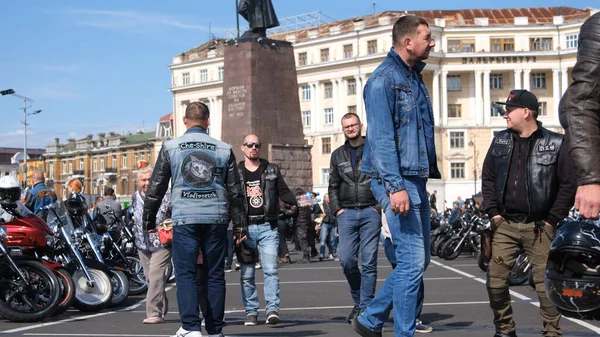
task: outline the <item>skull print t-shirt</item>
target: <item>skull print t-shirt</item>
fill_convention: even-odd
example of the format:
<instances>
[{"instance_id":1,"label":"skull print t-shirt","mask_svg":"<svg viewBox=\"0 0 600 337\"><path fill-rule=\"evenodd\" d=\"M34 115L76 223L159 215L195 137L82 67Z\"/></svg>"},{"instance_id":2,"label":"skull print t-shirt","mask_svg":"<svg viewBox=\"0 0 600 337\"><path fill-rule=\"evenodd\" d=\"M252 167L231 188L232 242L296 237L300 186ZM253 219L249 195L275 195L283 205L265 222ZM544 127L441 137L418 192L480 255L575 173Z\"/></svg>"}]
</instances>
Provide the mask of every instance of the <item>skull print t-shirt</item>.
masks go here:
<instances>
[{"instance_id":1,"label":"skull print t-shirt","mask_svg":"<svg viewBox=\"0 0 600 337\"><path fill-rule=\"evenodd\" d=\"M257 171L252 172L244 168L245 181L246 189L246 193L248 201L248 216L257 216L264 215L264 206L263 192L261 188L260 179L262 173L260 169L255 170Z\"/></svg>"}]
</instances>

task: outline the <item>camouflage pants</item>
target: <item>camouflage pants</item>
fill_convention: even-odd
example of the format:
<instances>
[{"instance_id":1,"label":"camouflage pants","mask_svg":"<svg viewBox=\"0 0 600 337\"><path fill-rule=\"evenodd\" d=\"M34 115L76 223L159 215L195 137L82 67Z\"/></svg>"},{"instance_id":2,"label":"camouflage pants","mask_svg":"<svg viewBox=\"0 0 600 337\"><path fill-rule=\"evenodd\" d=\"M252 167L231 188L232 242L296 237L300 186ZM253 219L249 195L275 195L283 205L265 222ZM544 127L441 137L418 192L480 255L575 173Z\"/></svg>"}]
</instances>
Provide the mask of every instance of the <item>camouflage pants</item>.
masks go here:
<instances>
[{"instance_id":1,"label":"camouflage pants","mask_svg":"<svg viewBox=\"0 0 600 337\"><path fill-rule=\"evenodd\" d=\"M503 220L493 232L492 255L487 274L487 288L491 307L494 314L494 323L497 332L508 334L515 330L508 281L510 274L510 270L519 254L522 247L532 265L533 271L533 278L540 305L540 312L543 322L543 328L541 332L543 336L562 336L562 331L558 324L561 317L556 308L549 300L546 295L544 282L547 259L551 243L555 235L555 229L551 226L544 226L540 236L534 230L535 222L525 223L514 222Z\"/></svg>"}]
</instances>

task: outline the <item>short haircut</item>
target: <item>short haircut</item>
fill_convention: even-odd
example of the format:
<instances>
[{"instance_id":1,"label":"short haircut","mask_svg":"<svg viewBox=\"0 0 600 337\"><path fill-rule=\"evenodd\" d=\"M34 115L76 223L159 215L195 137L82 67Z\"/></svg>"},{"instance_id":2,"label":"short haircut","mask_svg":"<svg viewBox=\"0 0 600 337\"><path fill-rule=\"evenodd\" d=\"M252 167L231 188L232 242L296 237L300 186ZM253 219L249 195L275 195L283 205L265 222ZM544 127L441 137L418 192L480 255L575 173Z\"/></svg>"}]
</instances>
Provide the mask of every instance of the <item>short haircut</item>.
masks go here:
<instances>
[{"instance_id":1,"label":"short haircut","mask_svg":"<svg viewBox=\"0 0 600 337\"><path fill-rule=\"evenodd\" d=\"M193 102L186 107L185 116L188 120L194 121L198 122L207 120L210 116L210 112L208 107L204 103L200 102Z\"/></svg>"},{"instance_id":2,"label":"short haircut","mask_svg":"<svg viewBox=\"0 0 600 337\"><path fill-rule=\"evenodd\" d=\"M395 23L393 27L393 33L392 31L393 41L394 45L399 45L403 42L401 40L408 35L416 33L418 27L422 25L429 27L428 23L422 18L417 16L411 15L406 15L399 18Z\"/></svg>"},{"instance_id":3,"label":"short haircut","mask_svg":"<svg viewBox=\"0 0 600 337\"><path fill-rule=\"evenodd\" d=\"M357 119L360 124L361 122L360 118L356 113L350 112L349 112L342 116L342 120L347 119L353 118L353 117Z\"/></svg>"},{"instance_id":4,"label":"short haircut","mask_svg":"<svg viewBox=\"0 0 600 337\"><path fill-rule=\"evenodd\" d=\"M534 110L528 109L533 112L532 113L532 114L535 120L537 120L539 115L539 111L538 110Z\"/></svg>"},{"instance_id":5,"label":"short haircut","mask_svg":"<svg viewBox=\"0 0 600 337\"><path fill-rule=\"evenodd\" d=\"M105 187L104 191L104 195L109 196L113 196L115 192L113 188L109 187Z\"/></svg>"}]
</instances>

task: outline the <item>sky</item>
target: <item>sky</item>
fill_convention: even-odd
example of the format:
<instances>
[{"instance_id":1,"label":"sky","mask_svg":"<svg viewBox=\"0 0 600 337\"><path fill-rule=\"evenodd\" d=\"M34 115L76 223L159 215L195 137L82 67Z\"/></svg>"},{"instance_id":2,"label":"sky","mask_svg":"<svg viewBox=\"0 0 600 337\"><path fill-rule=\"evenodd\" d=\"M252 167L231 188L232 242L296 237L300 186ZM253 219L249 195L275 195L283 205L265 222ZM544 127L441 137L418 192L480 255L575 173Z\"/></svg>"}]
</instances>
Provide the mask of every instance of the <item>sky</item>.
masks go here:
<instances>
[{"instance_id":1,"label":"sky","mask_svg":"<svg viewBox=\"0 0 600 337\"><path fill-rule=\"evenodd\" d=\"M227 37L236 27L235 0L127 0L84 1L80 0L10 0L2 2L0 9L0 90L12 88L19 94L34 100L33 106L27 109L28 113L40 109L41 113L27 117L27 148L43 148L59 137L62 144L69 138L79 139L91 134L114 132L123 133L154 130L159 119L172 111L172 94L167 90L171 82L169 66L173 57L207 41L211 33L217 37ZM373 13L373 0L272 0L280 21L287 17L319 11L331 21L340 20ZM0 147L24 147L23 102L14 96L0 96ZM479 8L508 8L568 6L578 8L600 8L600 0L510 0L498 1L482 0L476 2ZM377 12L388 10L466 9L474 8L474 2L468 0L413 2L378 0L374 4Z\"/></svg>"}]
</instances>

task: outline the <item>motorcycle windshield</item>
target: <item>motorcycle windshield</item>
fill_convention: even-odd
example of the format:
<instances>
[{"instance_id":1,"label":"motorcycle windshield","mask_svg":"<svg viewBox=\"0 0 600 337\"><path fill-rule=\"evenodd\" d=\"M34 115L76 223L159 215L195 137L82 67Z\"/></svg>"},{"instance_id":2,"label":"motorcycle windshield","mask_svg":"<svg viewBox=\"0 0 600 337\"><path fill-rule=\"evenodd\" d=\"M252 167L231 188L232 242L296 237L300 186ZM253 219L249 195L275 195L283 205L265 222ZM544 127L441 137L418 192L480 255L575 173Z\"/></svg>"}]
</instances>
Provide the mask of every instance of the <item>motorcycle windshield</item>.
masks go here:
<instances>
[{"instance_id":1,"label":"motorcycle windshield","mask_svg":"<svg viewBox=\"0 0 600 337\"><path fill-rule=\"evenodd\" d=\"M32 212L19 201L16 202L17 206L17 212L21 215L19 216L24 217L28 215L33 215L33 212Z\"/></svg>"},{"instance_id":2,"label":"motorcycle windshield","mask_svg":"<svg viewBox=\"0 0 600 337\"><path fill-rule=\"evenodd\" d=\"M49 213L47 219L48 226L56 233L60 230L60 226L64 227L68 235L72 236L74 231L74 227L72 222L69 216L68 217L67 209L64 203L61 199L58 199L54 205L53 209Z\"/></svg>"}]
</instances>

